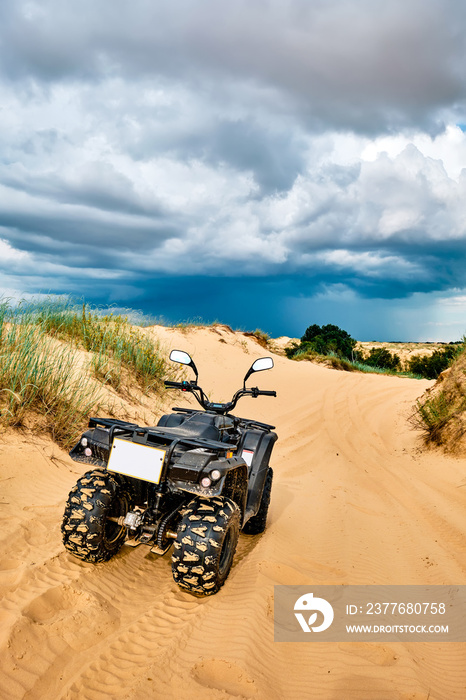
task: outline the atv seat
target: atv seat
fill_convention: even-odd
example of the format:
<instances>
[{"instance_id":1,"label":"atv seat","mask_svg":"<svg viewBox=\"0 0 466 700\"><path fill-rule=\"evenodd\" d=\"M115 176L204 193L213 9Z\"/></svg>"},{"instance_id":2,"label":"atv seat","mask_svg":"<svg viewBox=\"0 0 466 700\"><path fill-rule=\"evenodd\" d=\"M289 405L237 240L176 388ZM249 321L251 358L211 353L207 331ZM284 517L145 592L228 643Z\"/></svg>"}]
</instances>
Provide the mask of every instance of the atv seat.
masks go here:
<instances>
[{"instance_id":1,"label":"atv seat","mask_svg":"<svg viewBox=\"0 0 466 700\"><path fill-rule=\"evenodd\" d=\"M187 417L181 416L185 419L179 422L180 414L169 414L161 417L157 425L159 427L163 427L165 432L171 433L175 436L189 437L193 438L197 437L203 439L217 441L221 441L221 437L219 429L214 424L214 416L202 415L196 414Z\"/></svg>"}]
</instances>

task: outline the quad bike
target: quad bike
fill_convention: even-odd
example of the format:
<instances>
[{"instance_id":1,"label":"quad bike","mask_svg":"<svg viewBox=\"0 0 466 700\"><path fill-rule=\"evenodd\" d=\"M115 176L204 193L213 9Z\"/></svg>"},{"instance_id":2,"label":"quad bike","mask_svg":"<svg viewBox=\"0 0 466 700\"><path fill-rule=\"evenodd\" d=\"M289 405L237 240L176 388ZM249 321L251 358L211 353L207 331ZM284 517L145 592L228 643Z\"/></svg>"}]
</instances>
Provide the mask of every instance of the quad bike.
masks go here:
<instances>
[{"instance_id":1,"label":"quad bike","mask_svg":"<svg viewBox=\"0 0 466 700\"><path fill-rule=\"evenodd\" d=\"M173 544L172 571L175 582L184 590L196 596L214 595L224 583L230 571L240 531L250 535L260 534L265 529L273 476L269 461L277 436L273 426L249 419L240 418L230 414L241 397L276 396L276 392L246 387L246 381L252 373L273 368L273 360L269 357L257 359L245 375L243 386L228 403L211 403L198 383L198 373L194 362L185 351L172 350L170 360L192 367L196 380L178 382L166 381L165 386L192 393L203 409L174 408L172 413L162 416L155 427L144 427L115 419L91 418L88 429L70 453L73 460L90 465L91 469L80 478L68 497L61 529L65 548L76 557L95 563L109 560L124 545L148 544L154 553L164 555Z\"/></svg>"}]
</instances>

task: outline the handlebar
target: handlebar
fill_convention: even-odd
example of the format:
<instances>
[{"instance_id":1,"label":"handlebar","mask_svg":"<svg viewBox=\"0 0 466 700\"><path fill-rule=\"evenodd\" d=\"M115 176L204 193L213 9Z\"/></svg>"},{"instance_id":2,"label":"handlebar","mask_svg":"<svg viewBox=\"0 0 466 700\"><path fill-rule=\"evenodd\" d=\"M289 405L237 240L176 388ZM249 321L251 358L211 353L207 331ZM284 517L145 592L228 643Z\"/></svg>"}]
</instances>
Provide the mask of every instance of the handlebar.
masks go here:
<instances>
[{"instance_id":1,"label":"handlebar","mask_svg":"<svg viewBox=\"0 0 466 700\"><path fill-rule=\"evenodd\" d=\"M210 402L200 386L193 382L177 382L166 380L163 384L169 388L176 388L193 393L196 399L205 410L212 411L219 414L226 414L236 406L238 399L249 394L253 399L259 396L271 396L276 397L276 391L260 390L256 387L248 389L241 389L237 391L231 401L223 404Z\"/></svg>"}]
</instances>

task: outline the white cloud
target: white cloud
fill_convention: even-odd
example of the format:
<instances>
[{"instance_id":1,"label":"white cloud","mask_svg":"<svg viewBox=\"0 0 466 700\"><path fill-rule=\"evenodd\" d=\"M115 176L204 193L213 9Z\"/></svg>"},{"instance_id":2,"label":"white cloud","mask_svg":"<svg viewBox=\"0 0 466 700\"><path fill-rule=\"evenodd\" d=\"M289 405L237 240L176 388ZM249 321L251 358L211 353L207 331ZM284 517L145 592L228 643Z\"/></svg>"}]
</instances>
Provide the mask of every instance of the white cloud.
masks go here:
<instances>
[{"instance_id":1,"label":"white cloud","mask_svg":"<svg viewBox=\"0 0 466 700\"><path fill-rule=\"evenodd\" d=\"M419 265L397 256L366 252L358 253L342 249L330 251L317 254L314 258L315 262L322 261L327 265L350 269L354 272L372 277L379 277L384 278L388 277L393 279L402 278L406 275L422 276L422 270Z\"/></svg>"},{"instance_id":2,"label":"white cloud","mask_svg":"<svg viewBox=\"0 0 466 700\"><path fill-rule=\"evenodd\" d=\"M446 298L442 298L438 300L438 304L443 307L458 307L462 309L466 312L466 295L458 295L460 296L454 295L456 296L450 296Z\"/></svg>"},{"instance_id":3,"label":"white cloud","mask_svg":"<svg viewBox=\"0 0 466 700\"><path fill-rule=\"evenodd\" d=\"M381 153L387 153L392 160L402 153L408 145L412 144L422 153L425 158L430 158L441 162L444 169L451 179L458 180L463 170L466 166L466 134L457 124L450 124L440 133L433 137L426 133L416 132L409 134L402 133L391 136L383 136L370 141L366 140L365 145L360 155L362 160L375 161Z\"/></svg>"},{"instance_id":4,"label":"white cloud","mask_svg":"<svg viewBox=\"0 0 466 700\"><path fill-rule=\"evenodd\" d=\"M23 262L21 261L29 260L31 256L27 252L14 249L6 240L0 238L0 264L2 265L6 263L9 265L12 263Z\"/></svg>"}]
</instances>

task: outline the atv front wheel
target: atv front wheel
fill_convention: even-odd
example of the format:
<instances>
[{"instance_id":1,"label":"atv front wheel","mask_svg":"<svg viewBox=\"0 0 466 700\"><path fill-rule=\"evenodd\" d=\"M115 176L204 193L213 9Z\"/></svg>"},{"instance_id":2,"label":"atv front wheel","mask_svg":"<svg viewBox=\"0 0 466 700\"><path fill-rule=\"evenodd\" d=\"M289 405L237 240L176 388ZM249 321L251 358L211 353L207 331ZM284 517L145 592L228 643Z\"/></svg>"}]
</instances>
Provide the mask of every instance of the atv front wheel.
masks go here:
<instances>
[{"instance_id":1,"label":"atv front wheel","mask_svg":"<svg viewBox=\"0 0 466 700\"><path fill-rule=\"evenodd\" d=\"M108 560L117 553L126 538L126 528L117 521L130 510L130 495L107 471L93 470L83 475L71 491L68 498L61 527L64 545L71 554L88 562L96 563Z\"/></svg>"},{"instance_id":2,"label":"atv front wheel","mask_svg":"<svg viewBox=\"0 0 466 700\"><path fill-rule=\"evenodd\" d=\"M273 476L273 471L270 466L267 471L265 482L259 507L257 514L249 519L243 528L242 532L249 535L254 535L261 534L266 529L267 516L270 502Z\"/></svg>"},{"instance_id":3,"label":"atv front wheel","mask_svg":"<svg viewBox=\"0 0 466 700\"><path fill-rule=\"evenodd\" d=\"M225 497L216 497L209 499L199 497L190 502L184 511L177 532L172 559L172 571L175 582L183 589L196 596L206 596L216 594L226 580L230 571L239 535L240 523L240 511L235 502Z\"/></svg>"}]
</instances>

